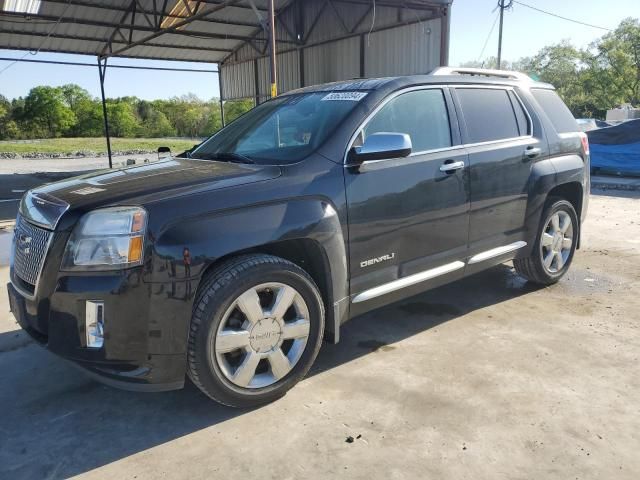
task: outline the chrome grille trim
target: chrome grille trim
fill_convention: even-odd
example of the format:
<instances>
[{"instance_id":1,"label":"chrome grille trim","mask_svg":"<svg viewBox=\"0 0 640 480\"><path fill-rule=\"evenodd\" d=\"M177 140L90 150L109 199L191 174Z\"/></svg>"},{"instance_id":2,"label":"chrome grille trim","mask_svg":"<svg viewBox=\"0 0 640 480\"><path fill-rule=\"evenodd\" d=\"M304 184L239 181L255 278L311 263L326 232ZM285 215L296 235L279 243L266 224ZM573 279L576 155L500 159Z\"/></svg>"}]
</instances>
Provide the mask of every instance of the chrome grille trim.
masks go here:
<instances>
[{"instance_id":1,"label":"chrome grille trim","mask_svg":"<svg viewBox=\"0 0 640 480\"><path fill-rule=\"evenodd\" d=\"M36 226L28 222L19 214L17 218L14 233L12 249L12 268L14 275L24 282L32 286L35 291L54 232Z\"/></svg>"}]
</instances>

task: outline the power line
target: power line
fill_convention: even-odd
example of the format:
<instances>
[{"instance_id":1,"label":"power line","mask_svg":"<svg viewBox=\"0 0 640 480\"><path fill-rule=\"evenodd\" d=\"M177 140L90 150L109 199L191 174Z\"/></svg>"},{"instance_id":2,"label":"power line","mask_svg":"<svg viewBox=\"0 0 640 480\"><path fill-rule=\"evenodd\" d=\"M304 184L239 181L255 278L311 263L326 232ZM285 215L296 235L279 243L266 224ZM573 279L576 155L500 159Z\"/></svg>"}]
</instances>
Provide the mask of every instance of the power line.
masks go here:
<instances>
[{"instance_id":1,"label":"power line","mask_svg":"<svg viewBox=\"0 0 640 480\"><path fill-rule=\"evenodd\" d=\"M496 25L499 18L499 14L496 14L494 21L486 39L484 43L480 54L478 58L479 62L482 58L484 54L486 48L494 30Z\"/></svg>"},{"instance_id":2,"label":"power line","mask_svg":"<svg viewBox=\"0 0 640 480\"><path fill-rule=\"evenodd\" d=\"M612 29L596 25L591 24L570 18L559 15L527 4L523 2L517 0L513 0L513 4L514 3L547 15L551 16L568 21L585 26L603 30L608 31L613 31Z\"/></svg>"},{"instance_id":3,"label":"power line","mask_svg":"<svg viewBox=\"0 0 640 480\"><path fill-rule=\"evenodd\" d=\"M35 51L29 51L22 56L19 60L25 59L29 55L37 55L46 42L54 32L58 26L71 5L71 0L68 0L66 6L57 20L49 31L46 37L42 41L38 47ZM18 59L7 65L2 69L0 71L0 75L17 63L18 63Z\"/></svg>"},{"instance_id":4,"label":"power line","mask_svg":"<svg viewBox=\"0 0 640 480\"><path fill-rule=\"evenodd\" d=\"M42 39L42 41L38 47L36 51L30 51L24 54L19 60L15 60L9 64L0 71L0 75L1 75L15 65L18 61L23 59L30 55L37 55L46 42L56 29L67 12L67 11L71 5L71 0L69 0L66 6L58 18L49 31L46 37Z\"/></svg>"},{"instance_id":5,"label":"power line","mask_svg":"<svg viewBox=\"0 0 640 480\"><path fill-rule=\"evenodd\" d=\"M165 67L150 67L127 65L109 65L109 68L133 69L144 70L172 71L177 72L206 73L219 73L219 70L197 69ZM15 63L20 62L45 64L64 65L88 67L95 68L95 64L76 62L45 60L17 58L0 57L0 61L9 61Z\"/></svg>"}]
</instances>

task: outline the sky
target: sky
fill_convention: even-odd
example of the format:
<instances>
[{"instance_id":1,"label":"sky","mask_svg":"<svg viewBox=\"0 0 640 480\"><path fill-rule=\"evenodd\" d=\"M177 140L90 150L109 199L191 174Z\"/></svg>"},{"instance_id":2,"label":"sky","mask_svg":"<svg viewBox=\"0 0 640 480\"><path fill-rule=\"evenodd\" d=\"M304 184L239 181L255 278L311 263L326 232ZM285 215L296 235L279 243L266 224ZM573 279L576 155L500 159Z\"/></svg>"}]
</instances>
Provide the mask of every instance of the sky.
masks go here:
<instances>
[{"instance_id":1,"label":"sky","mask_svg":"<svg viewBox=\"0 0 640 480\"><path fill-rule=\"evenodd\" d=\"M513 60L534 54L544 46L568 39L576 46L585 47L607 31L573 23L534 11L514 2L512 9L506 11L504 22L503 59ZM192 93L203 99L208 99L219 96L217 74L111 69L107 73L105 88L107 97L134 96L145 99L167 98ZM451 21L450 64L454 65L473 60L482 60L497 53L498 31L497 22L490 38L489 33L498 13L496 9L497 0L454 0ZM32 87L44 84L54 86L76 83L98 98L100 94L97 68L16 63L0 75L0 93L9 99L27 95ZM618 0L614 1L590 0L522 0L528 4L567 17L611 29L615 28L621 20L629 16L640 17L640 0ZM169 66L181 68L216 69L216 64L115 59L112 64L155 66ZM27 54L27 58L95 63L95 57L75 55L40 53L35 56ZM0 57L21 58L25 52L0 50ZM0 60L0 71L8 62ZM482 49L486 40L487 45L483 54Z\"/></svg>"}]
</instances>

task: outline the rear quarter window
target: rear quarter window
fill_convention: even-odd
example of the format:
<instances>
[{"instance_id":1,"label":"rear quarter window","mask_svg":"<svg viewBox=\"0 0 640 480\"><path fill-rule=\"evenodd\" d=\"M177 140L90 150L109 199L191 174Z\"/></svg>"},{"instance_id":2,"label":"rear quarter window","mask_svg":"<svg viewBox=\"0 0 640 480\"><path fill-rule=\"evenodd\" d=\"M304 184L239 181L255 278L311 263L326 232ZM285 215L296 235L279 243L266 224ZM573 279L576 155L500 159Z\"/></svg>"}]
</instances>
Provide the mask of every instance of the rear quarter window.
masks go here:
<instances>
[{"instance_id":1,"label":"rear quarter window","mask_svg":"<svg viewBox=\"0 0 640 480\"><path fill-rule=\"evenodd\" d=\"M533 95L548 117L557 132L562 133L576 132L580 130L576 121L571 112L554 90L540 89L530 89Z\"/></svg>"}]
</instances>

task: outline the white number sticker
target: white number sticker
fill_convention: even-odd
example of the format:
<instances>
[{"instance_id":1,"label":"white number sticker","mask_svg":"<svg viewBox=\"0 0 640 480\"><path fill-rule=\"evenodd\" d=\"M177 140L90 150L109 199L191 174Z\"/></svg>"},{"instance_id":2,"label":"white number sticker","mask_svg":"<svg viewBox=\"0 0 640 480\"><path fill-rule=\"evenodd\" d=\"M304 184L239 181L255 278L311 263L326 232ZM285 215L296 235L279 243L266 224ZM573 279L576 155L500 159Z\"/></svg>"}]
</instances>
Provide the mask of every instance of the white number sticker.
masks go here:
<instances>
[{"instance_id":1,"label":"white number sticker","mask_svg":"<svg viewBox=\"0 0 640 480\"><path fill-rule=\"evenodd\" d=\"M365 92L332 92L323 97L320 101L359 101L368 94Z\"/></svg>"}]
</instances>

